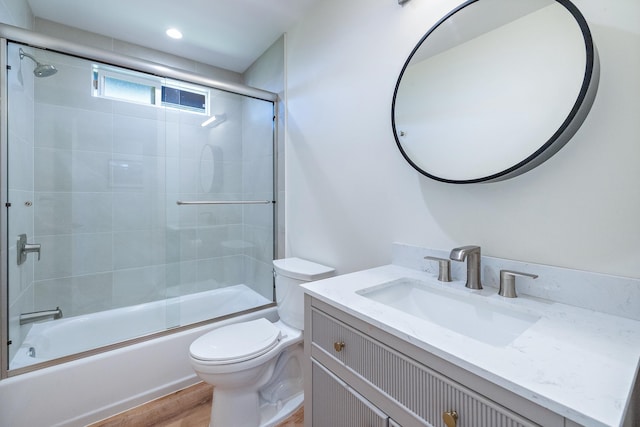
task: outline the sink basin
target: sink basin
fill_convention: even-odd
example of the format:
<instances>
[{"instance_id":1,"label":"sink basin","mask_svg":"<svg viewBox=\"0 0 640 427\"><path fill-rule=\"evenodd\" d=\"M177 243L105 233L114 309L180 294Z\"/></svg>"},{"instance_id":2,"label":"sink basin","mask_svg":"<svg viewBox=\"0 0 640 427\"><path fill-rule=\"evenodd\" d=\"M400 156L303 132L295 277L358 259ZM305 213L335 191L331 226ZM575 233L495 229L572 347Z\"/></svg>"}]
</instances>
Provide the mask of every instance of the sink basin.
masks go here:
<instances>
[{"instance_id":1,"label":"sink basin","mask_svg":"<svg viewBox=\"0 0 640 427\"><path fill-rule=\"evenodd\" d=\"M390 282L357 291L359 295L419 318L426 320L470 338L495 346L502 347L509 344L537 321L540 317L499 306L483 301L484 296L476 295L459 295L443 290L436 289L417 279L402 278Z\"/></svg>"}]
</instances>

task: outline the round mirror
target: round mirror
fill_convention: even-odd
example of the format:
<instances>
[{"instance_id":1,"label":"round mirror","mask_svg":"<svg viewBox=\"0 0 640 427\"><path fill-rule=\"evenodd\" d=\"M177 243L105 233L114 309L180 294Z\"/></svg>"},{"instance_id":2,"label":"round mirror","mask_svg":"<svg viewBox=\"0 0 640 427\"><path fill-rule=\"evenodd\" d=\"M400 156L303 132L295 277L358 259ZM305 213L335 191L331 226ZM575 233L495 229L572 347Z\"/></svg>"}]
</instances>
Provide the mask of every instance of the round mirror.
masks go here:
<instances>
[{"instance_id":1,"label":"round mirror","mask_svg":"<svg viewBox=\"0 0 640 427\"><path fill-rule=\"evenodd\" d=\"M406 160L421 173L439 181L454 183L470 183L499 181L519 175L539 165L558 151L575 133L585 118L594 100L599 78L598 58L587 23L576 7L569 0L472 0L464 3L441 20L425 34L406 61L397 82L392 105L392 125L397 144Z\"/></svg>"}]
</instances>

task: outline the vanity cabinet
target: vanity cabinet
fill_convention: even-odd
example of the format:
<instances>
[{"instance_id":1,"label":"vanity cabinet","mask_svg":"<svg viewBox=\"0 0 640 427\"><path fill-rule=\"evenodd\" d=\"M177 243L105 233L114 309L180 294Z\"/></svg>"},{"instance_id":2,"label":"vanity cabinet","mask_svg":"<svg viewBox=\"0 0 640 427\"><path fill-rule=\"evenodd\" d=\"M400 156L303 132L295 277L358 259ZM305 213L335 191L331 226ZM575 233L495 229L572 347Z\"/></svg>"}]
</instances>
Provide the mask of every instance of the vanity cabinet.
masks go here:
<instances>
[{"instance_id":1,"label":"vanity cabinet","mask_svg":"<svg viewBox=\"0 0 640 427\"><path fill-rule=\"evenodd\" d=\"M454 365L331 305L306 295L305 300L305 394L305 427L391 426L396 427L426 426L445 427L529 427L534 426L565 427L564 418Z\"/></svg>"},{"instance_id":2,"label":"vanity cabinet","mask_svg":"<svg viewBox=\"0 0 640 427\"><path fill-rule=\"evenodd\" d=\"M313 362L312 369L313 386L315 391L314 410L312 418L312 426L355 426L388 427L388 416L378 409L320 364Z\"/></svg>"}]
</instances>

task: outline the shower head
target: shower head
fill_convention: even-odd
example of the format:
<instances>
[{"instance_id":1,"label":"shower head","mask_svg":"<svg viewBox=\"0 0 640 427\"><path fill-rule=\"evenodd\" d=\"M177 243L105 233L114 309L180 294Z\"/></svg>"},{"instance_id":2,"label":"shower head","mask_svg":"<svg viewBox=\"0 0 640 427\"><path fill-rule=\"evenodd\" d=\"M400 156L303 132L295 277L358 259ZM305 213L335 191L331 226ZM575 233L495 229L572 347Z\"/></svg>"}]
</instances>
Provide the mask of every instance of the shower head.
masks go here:
<instances>
[{"instance_id":1,"label":"shower head","mask_svg":"<svg viewBox=\"0 0 640 427\"><path fill-rule=\"evenodd\" d=\"M33 72L36 77L48 77L54 74L58 71L53 65L47 64L42 64L38 61L32 56L24 52L22 48L20 48L19 51L21 61L25 57L27 57L36 63L36 66Z\"/></svg>"}]
</instances>

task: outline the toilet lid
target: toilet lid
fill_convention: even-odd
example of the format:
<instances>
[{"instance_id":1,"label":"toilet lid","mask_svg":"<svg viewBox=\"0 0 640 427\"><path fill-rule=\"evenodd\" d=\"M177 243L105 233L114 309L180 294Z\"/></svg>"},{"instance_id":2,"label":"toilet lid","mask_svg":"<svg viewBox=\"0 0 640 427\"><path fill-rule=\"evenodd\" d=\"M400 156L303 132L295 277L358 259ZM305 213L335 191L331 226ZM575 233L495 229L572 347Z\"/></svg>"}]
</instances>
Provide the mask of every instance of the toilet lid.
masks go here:
<instances>
[{"instance_id":1,"label":"toilet lid","mask_svg":"<svg viewBox=\"0 0 640 427\"><path fill-rule=\"evenodd\" d=\"M193 357L200 360L224 364L245 361L259 356L267 352L277 345L281 335L281 331L266 319L262 318L256 320L228 325L214 330L195 340L190 347L190 352Z\"/></svg>"}]
</instances>

